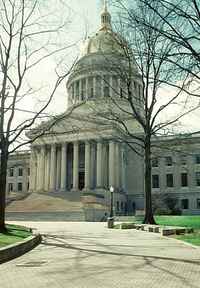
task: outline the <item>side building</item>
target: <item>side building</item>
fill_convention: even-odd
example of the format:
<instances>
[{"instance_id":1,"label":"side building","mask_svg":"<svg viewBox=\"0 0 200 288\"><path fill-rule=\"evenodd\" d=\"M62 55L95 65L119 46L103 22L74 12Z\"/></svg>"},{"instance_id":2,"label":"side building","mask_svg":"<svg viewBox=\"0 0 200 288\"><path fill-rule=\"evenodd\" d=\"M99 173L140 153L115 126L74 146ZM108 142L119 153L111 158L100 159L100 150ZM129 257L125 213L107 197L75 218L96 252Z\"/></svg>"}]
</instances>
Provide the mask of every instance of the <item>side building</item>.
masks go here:
<instances>
[{"instance_id":1,"label":"side building","mask_svg":"<svg viewBox=\"0 0 200 288\"><path fill-rule=\"evenodd\" d=\"M28 193L30 180L29 181L30 175L30 152L31 151L27 150L25 151L21 151L14 153L9 156L8 166L7 173L7 183L6 194L8 198L13 195L15 194L21 196Z\"/></svg>"},{"instance_id":2,"label":"side building","mask_svg":"<svg viewBox=\"0 0 200 288\"><path fill-rule=\"evenodd\" d=\"M177 207L182 210L182 214L200 214L200 135L196 134L192 135L179 135L171 137L160 137L155 143L155 147L152 159L152 182L153 194L157 199L165 197L176 199Z\"/></svg>"}]
</instances>

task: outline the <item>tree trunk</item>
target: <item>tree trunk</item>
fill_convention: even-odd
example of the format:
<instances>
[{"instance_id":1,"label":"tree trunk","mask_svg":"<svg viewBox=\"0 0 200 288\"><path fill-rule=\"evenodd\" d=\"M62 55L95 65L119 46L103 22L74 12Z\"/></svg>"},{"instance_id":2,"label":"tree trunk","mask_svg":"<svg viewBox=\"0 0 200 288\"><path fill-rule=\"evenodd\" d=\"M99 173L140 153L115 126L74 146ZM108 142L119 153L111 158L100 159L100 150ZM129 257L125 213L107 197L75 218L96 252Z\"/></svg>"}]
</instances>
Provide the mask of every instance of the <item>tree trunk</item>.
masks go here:
<instances>
[{"instance_id":1,"label":"tree trunk","mask_svg":"<svg viewBox=\"0 0 200 288\"><path fill-rule=\"evenodd\" d=\"M8 153L7 149L2 148L4 149L1 149L0 161L1 159L0 166L0 232L2 232L6 231L5 222L5 212L6 202L5 204L6 198L6 185L7 167L8 157Z\"/></svg>"},{"instance_id":2,"label":"tree trunk","mask_svg":"<svg viewBox=\"0 0 200 288\"><path fill-rule=\"evenodd\" d=\"M145 149L145 182L145 216L143 222L145 224L156 224L155 220L154 219L152 207L152 199L151 190L152 192L151 183L151 144L150 137L147 136L146 138Z\"/></svg>"}]
</instances>

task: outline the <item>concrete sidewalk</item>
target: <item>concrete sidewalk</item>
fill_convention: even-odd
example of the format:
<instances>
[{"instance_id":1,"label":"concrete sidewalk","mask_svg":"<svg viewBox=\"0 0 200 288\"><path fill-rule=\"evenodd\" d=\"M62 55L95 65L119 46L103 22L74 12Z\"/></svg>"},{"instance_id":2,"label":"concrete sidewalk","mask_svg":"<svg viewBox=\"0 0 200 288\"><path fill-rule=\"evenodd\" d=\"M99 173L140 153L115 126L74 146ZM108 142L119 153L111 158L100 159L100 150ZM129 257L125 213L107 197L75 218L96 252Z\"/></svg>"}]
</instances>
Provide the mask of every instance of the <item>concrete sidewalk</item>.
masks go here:
<instances>
[{"instance_id":1,"label":"concrete sidewalk","mask_svg":"<svg viewBox=\"0 0 200 288\"><path fill-rule=\"evenodd\" d=\"M52 288L62 287L71 288L108 288L116 287L125 288L152 288L162 287L165 288L200 288L200 250L172 239L166 238L156 234L133 230L110 230L105 227L105 223L93 223L47 222L43 223L37 222L20 222L20 224L37 228L44 236L43 244L25 255L13 261L0 265L0 286L4 288L25 288L23 287L41 288L45 287Z\"/></svg>"}]
</instances>

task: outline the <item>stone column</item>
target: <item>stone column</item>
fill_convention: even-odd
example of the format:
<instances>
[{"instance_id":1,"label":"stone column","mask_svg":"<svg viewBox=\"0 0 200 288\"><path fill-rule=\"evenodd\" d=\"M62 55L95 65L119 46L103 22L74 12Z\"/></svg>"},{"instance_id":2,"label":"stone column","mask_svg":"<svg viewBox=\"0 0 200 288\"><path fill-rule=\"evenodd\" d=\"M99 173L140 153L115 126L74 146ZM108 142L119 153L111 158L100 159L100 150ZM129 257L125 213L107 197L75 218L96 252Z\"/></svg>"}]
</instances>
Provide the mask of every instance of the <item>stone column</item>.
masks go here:
<instances>
[{"instance_id":1,"label":"stone column","mask_svg":"<svg viewBox=\"0 0 200 288\"><path fill-rule=\"evenodd\" d=\"M37 169L36 164L36 155L35 150L32 146L31 151L30 164L29 168L30 166L29 186L29 191L31 191L32 192L36 190L36 167Z\"/></svg>"},{"instance_id":2,"label":"stone column","mask_svg":"<svg viewBox=\"0 0 200 288\"><path fill-rule=\"evenodd\" d=\"M115 86L114 88L114 79L112 75L110 75L109 86L110 93L110 97L113 98L114 96L114 92L116 88Z\"/></svg>"},{"instance_id":3,"label":"stone column","mask_svg":"<svg viewBox=\"0 0 200 288\"><path fill-rule=\"evenodd\" d=\"M61 179L61 152L60 147L57 147L57 159L56 163L57 161L56 166L56 190L59 190L60 189Z\"/></svg>"},{"instance_id":4,"label":"stone column","mask_svg":"<svg viewBox=\"0 0 200 288\"><path fill-rule=\"evenodd\" d=\"M50 173L49 174L50 170L49 172L50 166L50 154L48 149L46 149L45 162L45 191L49 191L49 175Z\"/></svg>"},{"instance_id":5,"label":"stone column","mask_svg":"<svg viewBox=\"0 0 200 288\"><path fill-rule=\"evenodd\" d=\"M89 80L87 76L85 80L86 81L85 84L86 85L85 88L86 93L85 97L86 101L89 97L89 91L88 90Z\"/></svg>"},{"instance_id":6,"label":"stone column","mask_svg":"<svg viewBox=\"0 0 200 288\"><path fill-rule=\"evenodd\" d=\"M117 88L118 92L118 96L120 99L121 95L121 80L119 77L117 83L118 81L118 90Z\"/></svg>"},{"instance_id":7,"label":"stone column","mask_svg":"<svg viewBox=\"0 0 200 288\"><path fill-rule=\"evenodd\" d=\"M120 154L121 150L120 149L120 143L116 143L115 146L116 144L115 151L116 155L115 156L115 168L116 176L115 180L116 186L118 189L121 188L121 162L120 158L121 160Z\"/></svg>"},{"instance_id":8,"label":"stone column","mask_svg":"<svg viewBox=\"0 0 200 288\"><path fill-rule=\"evenodd\" d=\"M105 87L104 75L101 75L101 98L105 97L104 96L104 85Z\"/></svg>"},{"instance_id":9,"label":"stone column","mask_svg":"<svg viewBox=\"0 0 200 288\"><path fill-rule=\"evenodd\" d=\"M40 155L40 166L39 177L39 181L40 185L39 186L39 190L44 190L44 186L45 172L45 146L41 146Z\"/></svg>"},{"instance_id":10,"label":"stone column","mask_svg":"<svg viewBox=\"0 0 200 288\"><path fill-rule=\"evenodd\" d=\"M102 188L102 157L103 157L102 153L102 149L103 145L102 142L98 141L100 142L97 142L97 188Z\"/></svg>"},{"instance_id":11,"label":"stone column","mask_svg":"<svg viewBox=\"0 0 200 288\"><path fill-rule=\"evenodd\" d=\"M73 151L73 190L78 190L79 184L79 144L78 142L74 142Z\"/></svg>"},{"instance_id":12,"label":"stone column","mask_svg":"<svg viewBox=\"0 0 200 288\"><path fill-rule=\"evenodd\" d=\"M40 176L39 178L40 172L40 152L38 148L37 147L36 154L36 191L39 191L40 187Z\"/></svg>"},{"instance_id":13,"label":"stone column","mask_svg":"<svg viewBox=\"0 0 200 288\"><path fill-rule=\"evenodd\" d=\"M90 189L90 183L91 185L90 181L91 179L90 174L90 167L91 169L90 164L91 160L90 155L90 145L89 141L86 141L85 144L85 190Z\"/></svg>"},{"instance_id":14,"label":"stone column","mask_svg":"<svg viewBox=\"0 0 200 288\"><path fill-rule=\"evenodd\" d=\"M92 189L95 188L96 184L96 158L95 159L96 152L95 145L91 143L90 146L90 165L91 171L90 186Z\"/></svg>"},{"instance_id":15,"label":"stone column","mask_svg":"<svg viewBox=\"0 0 200 288\"><path fill-rule=\"evenodd\" d=\"M122 171L121 176L121 186L125 192L126 188L126 167L127 163L126 162L126 149L125 144L122 144L121 147L121 166L122 164L121 173Z\"/></svg>"},{"instance_id":16,"label":"stone column","mask_svg":"<svg viewBox=\"0 0 200 288\"><path fill-rule=\"evenodd\" d=\"M111 186L115 187L115 142L111 140L109 143L109 186Z\"/></svg>"},{"instance_id":17,"label":"stone column","mask_svg":"<svg viewBox=\"0 0 200 288\"><path fill-rule=\"evenodd\" d=\"M67 144L65 143L62 144L61 153L61 190L64 191L66 190L67 174Z\"/></svg>"},{"instance_id":18,"label":"stone column","mask_svg":"<svg viewBox=\"0 0 200 288\"><path fill-rule=\"evenodd\" d=\"M53 144L51 146L51 162L50 177L50 190L53 191L56 189L56 146L57 145Z\"/></svg>"},{"instance_id":19,"label":"stone column","mask_svg":"<svg viewBox=\"0 0 200 288\"><path fill-rule=\"evenodd\" d=\"M96 84L97 80L96 82L96 76L94 76L93 79L93 89L94 93L93 91L94 95L94 98L96 98L96 94L97 86L96 88L97 82Z\"/></svg>"},{"instance_id":20,"label":"stone column","mask_svg":"<svg viewBox=\"0 0 200 288\"><path fill-rule=\"evenodd\" d=\"M80 79L79 82L79 100L81 103L82 99L82 79Z\"/></svg>"}]
</instances>

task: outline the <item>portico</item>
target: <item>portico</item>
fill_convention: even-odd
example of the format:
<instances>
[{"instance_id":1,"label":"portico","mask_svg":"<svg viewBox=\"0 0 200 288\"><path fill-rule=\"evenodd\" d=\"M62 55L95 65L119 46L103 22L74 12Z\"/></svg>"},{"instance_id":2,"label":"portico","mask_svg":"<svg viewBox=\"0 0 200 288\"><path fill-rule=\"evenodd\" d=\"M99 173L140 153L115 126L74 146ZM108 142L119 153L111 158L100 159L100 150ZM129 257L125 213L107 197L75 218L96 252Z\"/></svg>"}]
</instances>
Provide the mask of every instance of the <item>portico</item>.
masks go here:
<instances>
[{"instance_id":1,"label":"portico","mask_svg":"<svg viewBox=\"0 0 200 288\"><path fill-rule=\"evenodd\" d=\"M31 191L71 191L85 190L83 191L107 189L110 185L114 186L117 191L121 191L123 188L121 181L122 157L122 151L121 146L122 144L111 139L105 140L90 140L48 144L46 145L34 146L32 150L32 157L33 161L32 170L32 174Z\"/></svg>"}]
</instances>

